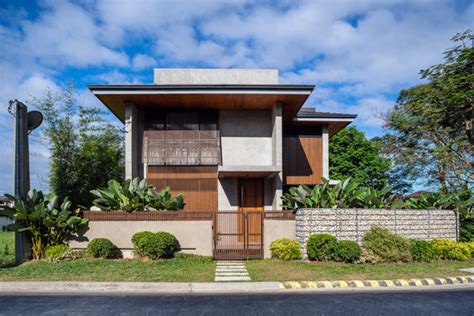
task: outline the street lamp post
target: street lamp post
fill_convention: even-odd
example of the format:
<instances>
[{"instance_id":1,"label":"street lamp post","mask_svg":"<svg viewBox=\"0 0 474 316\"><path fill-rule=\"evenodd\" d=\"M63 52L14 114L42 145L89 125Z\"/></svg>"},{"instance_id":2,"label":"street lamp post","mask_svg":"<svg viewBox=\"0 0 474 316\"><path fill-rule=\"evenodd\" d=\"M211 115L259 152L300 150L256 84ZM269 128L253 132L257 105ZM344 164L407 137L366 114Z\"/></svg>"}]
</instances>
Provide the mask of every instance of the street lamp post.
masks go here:
<instances>
[{"instance_id":1,"label":"street lamp post","mask_svg":"<svg viewBox=\"0 0 474 316\"><path fill-rule=\"evenodd\" d=\"M28 136L29 132L39 126L42 121L42 116L40 112L36 111L28 112L27 106L18 100L11 100L9 103L9 112L15 117L14 130L14 196L18 199L25 199L30 187L29 156ZM24 233L17 233L15 235L15 250L16 262L20 263L25 260L28 256Z\"/></svg>"}]
</instances>

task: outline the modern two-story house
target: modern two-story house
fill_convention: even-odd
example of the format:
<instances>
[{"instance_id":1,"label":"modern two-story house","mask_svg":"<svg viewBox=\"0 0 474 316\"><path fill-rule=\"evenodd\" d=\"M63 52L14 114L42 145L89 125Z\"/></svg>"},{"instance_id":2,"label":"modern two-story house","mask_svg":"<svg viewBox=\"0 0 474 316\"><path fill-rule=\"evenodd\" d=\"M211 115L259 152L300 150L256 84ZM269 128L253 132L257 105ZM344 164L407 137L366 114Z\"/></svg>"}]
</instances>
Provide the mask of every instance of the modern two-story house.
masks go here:
<instances>
[{"instance_id":1,"label":"modern two-story house","mask_svg":"<svg viewBox=\"0 0 474 316\"><path fill-rule=\"evenodd\" d=\"M141 177L158 187L169 186L173 192L184 193L186 205L185 211L254 211L281 210L281 194L289 187L302 184L313 185L321 182L321 177L329 178L328 142L331 137L354 120L356 116L351 114L317 112L312 108L302 107L315 88L311 85L279 84L278 70L222 69L154 69L154 84L138 85L90 85L89 89L125 124L126 178Z\"/></svg>"}]
</instances>

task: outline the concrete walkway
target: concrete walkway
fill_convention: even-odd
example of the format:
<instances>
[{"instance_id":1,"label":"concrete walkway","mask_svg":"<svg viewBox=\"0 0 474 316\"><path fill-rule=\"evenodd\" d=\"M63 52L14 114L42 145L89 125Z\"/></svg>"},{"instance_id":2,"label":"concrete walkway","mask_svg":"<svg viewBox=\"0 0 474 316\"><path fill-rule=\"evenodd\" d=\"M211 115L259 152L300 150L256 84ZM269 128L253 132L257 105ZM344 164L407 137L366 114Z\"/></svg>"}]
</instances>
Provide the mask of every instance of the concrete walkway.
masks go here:
<instances>
[{"instance_id":1,"label":"concrete walkway","mask_svg":"<svg viewBox=\"0 0 474 316\"><path fill-rule=\"evenodd\" d=\"M215 277L215 282L222 282L243 281L252 281L245 266L245 263L241 261L218 261L216 266Z\"/></svg>"}]
</instances>

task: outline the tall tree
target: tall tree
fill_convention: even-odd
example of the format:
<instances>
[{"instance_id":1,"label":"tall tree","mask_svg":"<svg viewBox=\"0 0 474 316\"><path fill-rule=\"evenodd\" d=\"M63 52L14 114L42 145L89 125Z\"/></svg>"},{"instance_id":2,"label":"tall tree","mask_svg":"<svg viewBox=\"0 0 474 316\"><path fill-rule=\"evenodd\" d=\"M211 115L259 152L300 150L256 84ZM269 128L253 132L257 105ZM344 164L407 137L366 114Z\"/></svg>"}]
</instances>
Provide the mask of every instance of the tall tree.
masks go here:
<instances>
[{"instance_id":1,"label":"tall tree","mask_svg":"<svg viewBox=\"0 0 474 316\"><path fill-rule=\"evenodd\" d=\"M442 191L463 191L472 187L474 176L474 170L472 146L472 125L474 86L473 59L474 57L473 48L466 42L473 39L471 32L467 31L461 34L457 34L453 39L456 45L445 52L445 62L421 71L421 77L427 80L426 83L401 91L395 107L384 115L385 126L389 131L382 139L384 146L384 151L392 158L396 165L403 168L406 174L415 177L427 179L429 184L437 184Z\"/></svg>"},{"instance_id":2,"label":"tall tree","mask_svg":"<svg viewBox=\"0 0 474 316\"><path fill-rule=\"evenodd\" d=\"M350 177L363 185L380 189L388 184L389 180L388 172L391 166L390 160L381 156L379 153L381 145L376 141L368 140L363 132L354 127L349 127L341 131L331 138L329 145L330 165L330 178L341 180Z\"/></svg>"},{"instance_id":3,"label":"tall tree","mask_svg":"<svg viewBox=\"0 0 474 316\"><path fill-rule=\"evenodd\" d=\"M47 90L43 98L34 100L34 105L43 112L45 119L45 126L42 133L48 141L50 156L50 167L49 182L51 190L61 199L68 196L74 205L90 206L93 198L89 191L105 185L109 179L123 180L124 171L123 131L103 119L102 114L97 108L83 106L76 103L74 95L74 89L72 84L61 93L55 94Z\"/></svg>"}]
</instances>

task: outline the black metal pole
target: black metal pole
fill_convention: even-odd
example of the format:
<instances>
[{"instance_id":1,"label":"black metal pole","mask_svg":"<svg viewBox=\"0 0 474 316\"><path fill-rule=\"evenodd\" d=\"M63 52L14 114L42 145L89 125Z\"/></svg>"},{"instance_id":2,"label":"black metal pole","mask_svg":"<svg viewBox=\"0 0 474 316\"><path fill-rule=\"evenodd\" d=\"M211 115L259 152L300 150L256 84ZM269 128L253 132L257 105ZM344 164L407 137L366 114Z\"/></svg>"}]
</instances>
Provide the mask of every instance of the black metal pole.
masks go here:
<instances>
[{"instance_id":1,"label":"black metal pole","mask_svg":"<svg viewBox=\"0 0 474 316\"><path fill-rule=\"evenodd\" d=\"M27 106L17 100L10 101L15 115L14 140L14 194L16 198L25 199L30 186L29 171L29 161L28 138L28 121ZM24 233L15 233L15 248L16 262L20 263L27 259L27 255L25 249L25 238Z\"/></svg>"}]
</instances>

